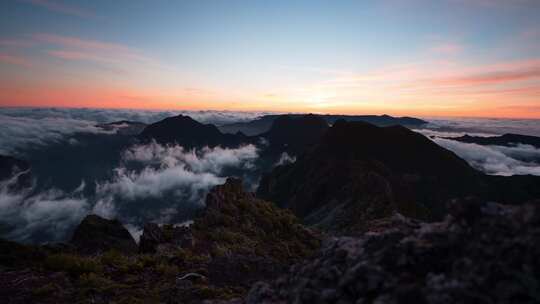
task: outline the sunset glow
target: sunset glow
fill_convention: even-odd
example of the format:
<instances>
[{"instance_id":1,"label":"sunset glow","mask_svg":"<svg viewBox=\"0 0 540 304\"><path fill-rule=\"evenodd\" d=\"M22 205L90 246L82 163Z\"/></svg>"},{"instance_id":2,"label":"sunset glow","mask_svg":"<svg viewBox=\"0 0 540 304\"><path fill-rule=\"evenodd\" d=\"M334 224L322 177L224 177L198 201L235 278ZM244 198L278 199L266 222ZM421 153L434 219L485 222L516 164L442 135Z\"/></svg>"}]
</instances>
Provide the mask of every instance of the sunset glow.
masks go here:
<instances>
[{"instance_id":1,"label":"sunset glow","mask_svg":"<svg viewBox=\"0 0 540 304\"><path fill-rule=\"evenodd\" d=\"M540 6L538 1L461 0L437 1L349 1L330 2L316 1L275 3L234 1L154 3L131 5L122 1L70 2L47 0L4 1L0 6L0 106L132 108L149 109L222 110L369 114L540 118Z\"/></svg>"}]
</instances>

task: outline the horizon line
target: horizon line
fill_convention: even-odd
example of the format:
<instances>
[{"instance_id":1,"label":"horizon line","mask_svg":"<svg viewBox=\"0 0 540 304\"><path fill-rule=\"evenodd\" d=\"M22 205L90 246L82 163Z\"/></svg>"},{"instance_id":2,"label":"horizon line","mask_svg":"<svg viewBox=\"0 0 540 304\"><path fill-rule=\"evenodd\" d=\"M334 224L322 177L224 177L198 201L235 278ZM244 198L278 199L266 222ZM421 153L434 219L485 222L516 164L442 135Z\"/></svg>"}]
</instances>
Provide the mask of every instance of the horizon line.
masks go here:
<instances>
[{"instance_id":1,"label":"horizon line","mask_svg":"<svg viewBox=\"0 0 540 304\"><path fill-rule=\"evenodd\" d=\"M422 118L426 119L433 118L466 118L489 119L502 119L511 120L515 119L522 120L540 120L540 117L533 118L529 117L507 116L494 116L460 115L441 115L437 114L429 115L393 115L382 112L377 112L375 115L373 112L359 113L316 112L310 111L301 112L297 111L283 111L261 110L232 110L209 108L204 109L168 108L132 107L100 107L78 106L43 106L21 105L0 105L0 109L8 108L37 109L85 109L122 111L123 110L146 111L158 112L162 111L195 112L219 112L242 113L248 113L259 112L266 113L263 115L274 114L280 115L293 114L300 114L331 115L365 116L381 116L386 115L394 117L403 117Z\"/></svg>"}]
</instances>

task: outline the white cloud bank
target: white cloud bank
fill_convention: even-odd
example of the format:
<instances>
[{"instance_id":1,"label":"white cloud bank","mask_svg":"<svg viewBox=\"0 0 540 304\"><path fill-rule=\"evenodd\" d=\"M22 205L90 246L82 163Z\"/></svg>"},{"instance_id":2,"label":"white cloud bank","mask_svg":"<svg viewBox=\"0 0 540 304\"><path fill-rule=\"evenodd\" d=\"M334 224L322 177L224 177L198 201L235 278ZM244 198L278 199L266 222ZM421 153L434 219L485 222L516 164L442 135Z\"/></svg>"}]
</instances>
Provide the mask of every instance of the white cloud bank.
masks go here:
<instances>
[{"instance_id":1,"label":"white cloud bank","mask_svg":"<svg viewBox=\"0 0 540 304\"><path fill-rule=\"evenodd\" d=\"M56 189L52 189L38 193L34 193L33 187L22 189L16 191L11 188L15 182L16 178L0 182L0 221L2 224L2 237L23 242L33 242L39 239L41 240L46 239L51 242L65 240L70 229L80 222L80 220L90 211L90 205L87 199L75 193L65 193Z\"/></svg>"},{"instance_id":2,"label":"white cloud bank","mask_svg":"<svg viewBox=\"0 0 540 304\"><path fill-rule=\"evenodd\" d=\"M486 146L470 143L465 143L449 139L439 138L432 138L433 141L445 148L452 151L462 158L469 162L472 166L488 174L497 175L523 175L528 174L540 176L540 163L522 161L515 158L522 158L536 156L540 160L540 150L528 145L519 145L514 147L492 146Z\"/></svg>"},{"instance_id":3,"label":"white cloud bank","mask_svg":"<svg viewBox=\"0 0 540 304\"><path fill-rule=\"evenodd\" d=\"M187 115L200 122L221 125L229 123L248 121L270 113L262 112L205 111L169 111L94 109L56 108L0 108L0 146L0 154L14 155L28 147L40 146L63 141L68 141L70 136L76 133L100 133L113 134L116 130L105 130L95 125L124 120L142 122L148 124L156 122L165 118L182 114Z\"/></svg>"},{"instance_id":4,"label":"white cloud bank","mask_svg":"<svg viewBox=\"0 0 540 304\"><path fill-rule=\"evenodd\" d=\"M111 133L95 126L95 123L90 121L67 118L51 117L37 119L25 117L7 116L0 113L0 123L2 126L0 129L0 154L9 155L13 155L19 150L35 146L42 146L67 140L70 135L77 133Z\"/></svg>"},{"instance_id":5,"label":"white cloud bank","mask_svg":"<svg viewBox=\"0 0 540 304\"><path fill-rule=\"evenodd\" d=\"M229 170L244 172L254 170L254 163L258 158L258 149L253 145L242 146L235 149L227 149L219 147L187 150L180 146L164 146L154 142L144 145L136 145L124 151L122 155L123 160L119 167L114 169L114 176L109 180L100 182L95 185L95 196L84 197L83 192L89 186L83 181L74 191L67 193L54 189L38 192L32 187L25 189L13 190L14 179L0 183L0 229L1 237L24 242L64 241L69 237L68 233L89 213L94 213L107 218L118 218L137 236L143 223L149 221L175 224L182 215L183 210L202 208L206 194L211 187L224 183Z\"/></svg>"},{"instance_id":6,"label":"white cloud bank","mask_svg":"<svg viewBox=\"0 0 540 304\"><path fill-rule=\"evenodd\" d=\"M253 162L258 158L257 148L253 145L247 145L234 149L227 149L219 147L187 150L180 146L165 146L152 142L145 145L137 145L128 149L123 154L125 165L115 169L115 177L110 181L97 185L97 195L106 197L111 195L118 196L128 201L144 198L158 198L171 194L176 197L187 198L191 202L202 204L202 194L211 187L223 183L225 179L221 174L227 168L250 170L254 168ZM131 170L126 167L129 162L134 162L143 165L143 170Z\"/></svg>"}]
</instances>

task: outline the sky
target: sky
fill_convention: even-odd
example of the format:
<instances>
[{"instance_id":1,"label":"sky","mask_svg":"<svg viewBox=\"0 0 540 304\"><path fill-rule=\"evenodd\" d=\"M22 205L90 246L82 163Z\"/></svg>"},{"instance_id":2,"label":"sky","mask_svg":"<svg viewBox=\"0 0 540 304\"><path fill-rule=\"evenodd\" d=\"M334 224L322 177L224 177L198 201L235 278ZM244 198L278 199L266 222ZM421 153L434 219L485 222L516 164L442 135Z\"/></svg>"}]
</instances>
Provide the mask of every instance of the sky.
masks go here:
<instances>
[{"instance_id":1,"label":"sky","mask_svg":"<svg viewBox=\"0 0 540 304\"><path fill-rule=\"evenodd\" d=\"M6 0L0 2L0 106L120 108L150 109L258 111L409 115L418 116L452 116L540 118L540 0L357 1L104 1Z\"/></svg>"}]
</instances>

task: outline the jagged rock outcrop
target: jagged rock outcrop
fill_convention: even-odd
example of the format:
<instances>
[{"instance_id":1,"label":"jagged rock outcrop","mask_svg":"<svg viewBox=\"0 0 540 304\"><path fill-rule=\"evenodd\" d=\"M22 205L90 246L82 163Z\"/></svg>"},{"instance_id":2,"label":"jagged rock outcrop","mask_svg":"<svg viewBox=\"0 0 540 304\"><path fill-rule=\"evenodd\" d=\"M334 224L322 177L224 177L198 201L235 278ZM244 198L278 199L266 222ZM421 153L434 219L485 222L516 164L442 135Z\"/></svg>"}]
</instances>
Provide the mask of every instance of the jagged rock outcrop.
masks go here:
<instances>
[{"instance_id":1,"label":"jagged rock outcrop","mask_svg":"<svg viewBox=\"0 0 540 304\"><path fill-rule=\"evenodd\" d=\"M540 264L537 259L540 252L540 209L537 203L514 207L471 201L455 202L449 209L451 214L443 222L406 225L366 234L357 238L344 237L329 239L314 259L291 267L288 273L274 281L254 285L245 300L239 300L230 303L438 303L534 303L540 301Z\"/></svg>"},{"instance_id":2,"label":"jagged rock outcrop","mask_svg":"<svg viewBox=\"0 0 540 304\"><path fill-rule=\"evenodd\" d=\"M159 226L152 223L145 225L139 246L142 253L161 253L165 254L172 248L187 250L199 255L248 257L253 256L273 261L277 264L284 263L306 256L318 246L319 236L314 232L300 225L297 219L289 211L278 208L271 203L258 199L251 193L244 191L241 180L233 178L228 178L225 184L214 187L207 195L204 208L189 227L183 226L177 227L170 225Z\"/></svg>"},{"instance_id":3,"label":"jagged rock outcrop","mask_svg":"<svg viewBox=\"0 0 540 304\"><path fill-rule=\"evenodd\" d=\"M76 229L70 242L72 244L77 248L78 252L85 254L91 254L102 253L111 250L115 250L127 254L137 253L137 244L126 228L117 220L108 220L95 215L87 215Z\"/></svg>"}]
</instances>

